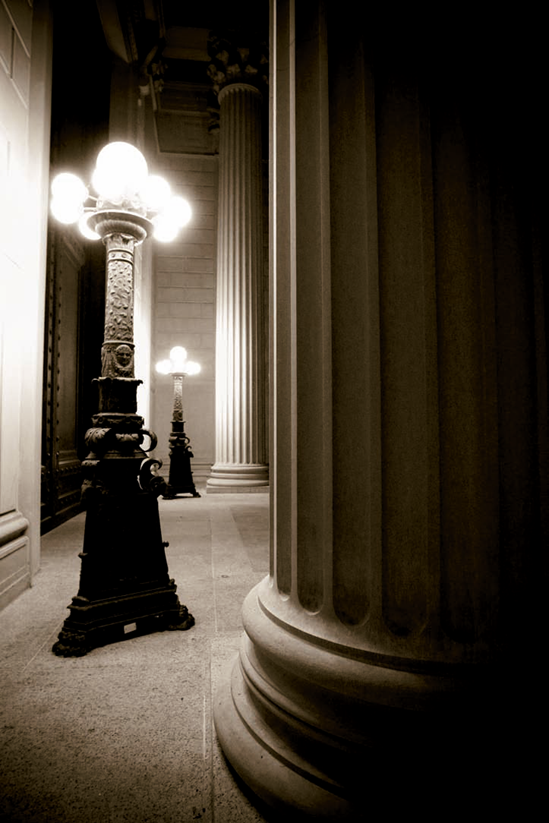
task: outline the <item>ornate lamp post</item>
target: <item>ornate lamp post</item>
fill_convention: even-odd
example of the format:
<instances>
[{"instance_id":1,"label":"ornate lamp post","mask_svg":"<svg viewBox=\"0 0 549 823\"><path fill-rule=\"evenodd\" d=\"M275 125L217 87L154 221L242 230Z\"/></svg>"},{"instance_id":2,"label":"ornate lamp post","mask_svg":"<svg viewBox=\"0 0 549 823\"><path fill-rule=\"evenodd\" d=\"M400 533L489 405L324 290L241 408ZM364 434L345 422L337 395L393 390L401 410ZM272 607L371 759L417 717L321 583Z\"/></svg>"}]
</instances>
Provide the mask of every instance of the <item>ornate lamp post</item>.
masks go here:
<instances>
[{"instance_id":1,"label":"ornate lamp post","mask_svg":"<svg viewBox=\"0 0 549 823\"><path fill-rule=\"evenodd\" d=\"M75 175L61 174L52 183L52 212L56 218L67 224L78 222L82 234L91 239L102 239L106 247L106 304L101 376L97 380L99 391L99 409L85 438L89 453L83 464L84 480L82 494L87 507L79 591L68 607L70 611L52 651L61 656L82 656L95 647L136 635L167 629L189 629L195 620L178 599L175 582L170 578L161 533L157 497L165 491L165 481L155 473L161 462L146 456L158 442L154 433L143 428L144 420L137 413L137 388L141 381L134 376L133 305L134 248L151 234L163 241L171 240L190 217L190 206L181 197L170 197L169 185L161 178L149 175L144 156L128 143L110 143L100 152L92 179L97 198L91 197L86 186ZM96 200L93 206L85 207L89 200Z\"/></svg>"},{"instance_id":2,"label":"ornate lamp post","mask_svg":"<svg viewBox=\"0 0 549 823\"><path fill-rule=\"evenodd\" d=\"M184 430L182 393L184 376L200 373L200 364L187 360L187 352L182 346L176 346L170 350L170 358L157 363L156 370L162 374L172 374L174 394L172 428L169 440L170 446L170 466L168 486L163 494L163 498L173 498L180 494L190 494L194 497L201 497L196 489L193 480L190 462L190 458L194 456L192 452L189 439Z\"/></svg>"}]
</instances>

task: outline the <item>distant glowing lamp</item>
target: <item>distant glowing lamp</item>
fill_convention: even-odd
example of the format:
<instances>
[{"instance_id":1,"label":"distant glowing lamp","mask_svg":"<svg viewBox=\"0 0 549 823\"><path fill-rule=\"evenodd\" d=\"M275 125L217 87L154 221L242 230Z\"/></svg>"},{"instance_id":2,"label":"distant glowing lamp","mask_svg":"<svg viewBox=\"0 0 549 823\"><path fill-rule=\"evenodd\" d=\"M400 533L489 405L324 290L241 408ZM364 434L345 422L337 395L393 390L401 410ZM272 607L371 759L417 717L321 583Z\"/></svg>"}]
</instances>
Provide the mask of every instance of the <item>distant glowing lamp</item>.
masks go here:
<instances>
[{"instance_id":1,"label":"distant glowing lamp","mask_svg":"<svg viewBox=\"0 0 549 823\"><path fill-rule=\"evenodd\" d=\"M180 494L190 494L194 497L200 497L193 482L190 460L193 455L188 437L184 429L182 390L184 377L198 374L202 368L197 362L187 360L187 350L181 346L174 346L170 352L170 358L160 361L156 365L156 372L165 375L171 374L173 378L173 408L172 429L169 440L170 446L170 466L168 487L163 496L169 499L173 498Z\"/></svg>"},{"instance_id":2,"label":"distant glowing lamp","mask_svg":"<svg viewBox=\"0 0 549 823\"><path fill-rule=\"evenodd\" d=\"M186 376L190 376L198 374L201 369L200 365L196 362L187 360L187 352L185 348L181 346L174 346L170 352L170 358L160 361L156 365L156 370L160 373L165 375L170 374L178 374Z\"/></svg>"}]
</instances>

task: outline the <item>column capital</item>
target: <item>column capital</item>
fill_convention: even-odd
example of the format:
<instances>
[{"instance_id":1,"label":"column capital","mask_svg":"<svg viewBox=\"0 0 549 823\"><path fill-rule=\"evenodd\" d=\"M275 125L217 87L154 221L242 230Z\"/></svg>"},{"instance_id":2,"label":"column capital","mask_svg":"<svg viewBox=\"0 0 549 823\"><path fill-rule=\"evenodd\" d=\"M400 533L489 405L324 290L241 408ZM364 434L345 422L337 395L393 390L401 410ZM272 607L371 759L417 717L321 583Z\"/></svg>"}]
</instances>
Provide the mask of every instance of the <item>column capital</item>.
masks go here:
<instances>
[{"instance_id":1,"label":"column capital","mask_svg":"<svg viewBox=\"0 0 549 823\"><path fill-rule=\"evenodd\" d=\"M262 96L261 90L257 87L248 83L239 82L237 83L231 83L220 89L217 97L219 104L228 94L235 93L240 91L253 93L261 98Z\"/></svg>"},{"instance_id":2,"label":"column capital","mask_svg":"<svg viewBox=\"0 0 549 823\"><path fill-rule=\"evenodd\" d=\"M268 42L256 32L227 30L225 31L211 31L208 40L208 53L211 61L208 67L208 75L212 83L212 95L214 99L211 107L212 119L210 129L219 127L217 108L220 102L219 96L222 90L234 84L242 84L256 88L260 92L268 86L269 67Z\"/></svg>"}]
</instances>

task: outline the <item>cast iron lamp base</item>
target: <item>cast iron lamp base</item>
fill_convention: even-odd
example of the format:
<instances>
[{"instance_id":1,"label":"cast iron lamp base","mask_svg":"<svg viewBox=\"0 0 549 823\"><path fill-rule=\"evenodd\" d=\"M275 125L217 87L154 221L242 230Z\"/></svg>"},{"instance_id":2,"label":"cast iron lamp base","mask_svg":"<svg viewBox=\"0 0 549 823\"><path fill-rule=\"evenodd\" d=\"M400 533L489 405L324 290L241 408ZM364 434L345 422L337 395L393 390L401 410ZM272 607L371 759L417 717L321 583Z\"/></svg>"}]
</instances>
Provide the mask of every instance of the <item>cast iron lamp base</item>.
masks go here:
<instances>
[{"instance_id":1,"label":"cast iron lamp base","mask_svg":"<svg viewBox=\"0 0 549 823\"><path fill-rule=\"evenodd\" d=\"M169 478L166 490L162 495L164 499L172 499L179 495L190 494L194 497L201 497L194 484L191 468L190 459L194 456L190 446L190 441L184 430L184 422L172 421L172 431L169 438L170 448L170 465Z\"/></svg>"},{"instance_id":2,"label":"cast iron lamp base","mask_svg":"<svg viewBox=\"0 0 549 823\"><path fill-rule=\"evenodd\" d=\"M82 656L93 648L139 635L164 630L185 630L194 626L194 618L179 601L174 581L169 577L165 551L167 544L162 541L157 497L166 490L165 481L154 472L159 462L148 457L141 445L147 436L151 438L150 450L157 444L154 434L142 428L143 419L134 413L98 413L93 419L94 428L88 430L85 440L91 451L82 466L86 476L82 494L87 508L79 591L69 606L70 613L52 650L58 656ZM99 378L103 396L109 392L109 378ZM120 384L121 378L112 381Z\"/></svg>"}]
</instances>

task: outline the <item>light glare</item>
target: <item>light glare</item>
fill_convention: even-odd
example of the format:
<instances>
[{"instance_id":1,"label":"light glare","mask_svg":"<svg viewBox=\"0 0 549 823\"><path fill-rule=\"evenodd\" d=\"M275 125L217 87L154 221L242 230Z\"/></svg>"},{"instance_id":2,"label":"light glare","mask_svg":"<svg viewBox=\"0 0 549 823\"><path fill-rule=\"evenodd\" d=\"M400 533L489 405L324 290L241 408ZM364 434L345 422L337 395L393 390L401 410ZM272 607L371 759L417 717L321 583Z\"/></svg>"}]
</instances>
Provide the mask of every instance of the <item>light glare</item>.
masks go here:
<instances>
[{"instance_id":1,"label":"light glare","mask_svg":"<svg viewBox=\"0 0 549 823\"><path fill-rule=\"evenodd\" d=\"M113 142L104 147L98 155L95 169L92 180L94 187L103 199L116 202L120 199L132 199L143 186L148 174L147 162L141 152L135 147L128 143L122 142Z\"/></svg>"},{"instance_id":2,"label":"light glare","mask_svg":"<svg viewBox=\"0 0 549 823\"><path fill-rule=\"evenodd\" d=\"M152 219L154 227L153 236L158 240L162 242L170 242L175 239L179 231L179 227L171 221L167 220L162 215L158 215Z\"/></svg>"},{"instance_id":3,"label":"light glare","mask_svg":"<svg viewBox=\"0 0 549 823\"><path fill-rule=\"evenodd\" d=\"M64 200L71 201L77 203L82 203L88 198L88 190L82 181L78 176L71 173L60 173L53 180L51 186L51 191L54 199L59 201Z\"/></svg>"},{"instance_id":4,"label":"light glare","mask_svg":"<svg viewBox=\"0 0 549 823\"><path fill-rule=\"evenodd\" d=\"M174 346L170 352L170 359L161 361L156 364L156 371L162 374L176 374L193 375L198 374L201 370L201 366L197 363L193 361L187 361L187 352L185 348L181 346Z\"/></svg>"},{"instance_id":5,"label":"light glare","mask_svg":"<svg viewBox=\"0 0 549 823\"><path fill-rule=\"evenodd\" d=\"M159 361L156 365L156 371L162 374L166 375L171 373L172 364L170 360Z\"/></svg>"},{"instance_id":6,"label":"light glare","mask_svg":"<svg viewBox=\"0 0 549 823\"><path fill-rule=\"evenodd\" d=\"M186 372L186 365L187 353L186 349L180 346L176 346L171 349L170 354L170 358L172 363L173 371L178 372Z\"/></svg>"},{"instance_id":7,"label":"light glare","mask_svg":"<svg viewBox=\"0 0 549 823\"><path fill-rule=\"evenodd\" d=\"M187 200L180 196L173 196L167 203L163 213L167 219L174 223L180 228L184 226L190 221L192 214L191 208Z\"/></svg>"},{"instance_id":8,"label":"light glare","mask_svg":"<svg viewBox=\"0 0 549 823\"><path fill-rule=\"evenodd\" d=\"M122 204L125 194L125 183L119 176L110 174L109 172L102 169L96 168L93 173L92 178L92 185L102 199L115 204Z\"/></svg>"},{"instance_id":9,"label":"light glare","mask_svg":"<svg viewBox=\"0 0 549 823\"><path fill-rule=\"evenodd\" d=\"M149 175L139 193L143 201L150 210L159 211L168 201L170 197L171 191L169 183L163 178L157 175Z\"/></svg>"},{"instance_id":10,"label":"light glare","mask_svg":"<svg viewBox=\"0 0 549 823\"><path fill-rule=\"evenodd\" d=\"M60 222L69 225L77 222L83 213L83 205L81 202L77 203L60 199L54 197L51 203L51 211L54 217Z\"/></svg>"},{"instance_id":11,"label":"light glare","mask_svg":"<svg viewBox=\"0 0 549 823\"><path fill-rule=\"evenodd\" d=\"M51 209L54 218L66 224L79 223L80 233L87 238L95 241L101 237L89 226L90 214L112 208L133 212L150 217L146 212L152 212L153 236L164 244L173 241L182 227L188 223L192 215L190 204L182 196L170 196L170 184L159 175L149 175L146 159L138 149L130 144L120 141L106 145L99 153L91 182L98 195L95 209L84 209L84 204L90 196L88 189L76 174L65 172L57 175L51 185L52 196Z\"/></svg>"},{"instance_id":12,"label":"light glare","mask_svg":"<svg viewBox=\"0 0 549 823\"><path fill-rule=\"evenodd\" d=\"M100 235L89 226L88 219L95 213L91 210L87 210L81 216L78 222L78 228L82 235L88 239L92 240L96 240L100 239Z\"/></svg>"},{"instance_id":13,"label":"light glare","mask_svg":"<svg viewBox=\"0 0 549 823\"><path fill-rule=\"evenodd\" d=\"M170 351L170 358L173 360L182 360L184 361L187 357L187 352L185 348L181 346L174 346Z\"/></svg>"}]
</instances>

